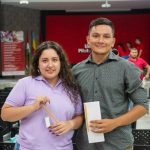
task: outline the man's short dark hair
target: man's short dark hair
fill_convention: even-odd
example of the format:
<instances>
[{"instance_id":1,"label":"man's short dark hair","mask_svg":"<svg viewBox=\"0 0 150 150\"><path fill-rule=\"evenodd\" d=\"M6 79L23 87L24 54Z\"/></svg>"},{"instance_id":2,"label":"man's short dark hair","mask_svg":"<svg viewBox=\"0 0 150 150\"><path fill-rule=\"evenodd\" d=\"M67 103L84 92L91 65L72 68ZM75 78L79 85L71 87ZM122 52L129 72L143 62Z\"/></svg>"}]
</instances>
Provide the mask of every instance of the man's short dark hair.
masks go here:
<instances>
[{"instance_id":1,"label":"man's short dark hair","mask_svg":"<svg viewBox=\"0 0 150 150\"><path fill-rule=\"evenodd\" d=\"M110 20L106 18L98 18L93 20L92 20L89 26L89 32L90 32L92 27L99 25L107 25L111 27L113 33L113 37L115 33L115 28L113 22Z\"/></svg>"},{"instance_id":2,"label":"man's short dark hair","mask_svg":"<svg viewBox=\"0 0 150 150\"><path fill-rule=\"evenodd\" d=\"M119 55L119 51L117 49L113 48L112 51L114 54Z\"/></svg>"}]
</instances>

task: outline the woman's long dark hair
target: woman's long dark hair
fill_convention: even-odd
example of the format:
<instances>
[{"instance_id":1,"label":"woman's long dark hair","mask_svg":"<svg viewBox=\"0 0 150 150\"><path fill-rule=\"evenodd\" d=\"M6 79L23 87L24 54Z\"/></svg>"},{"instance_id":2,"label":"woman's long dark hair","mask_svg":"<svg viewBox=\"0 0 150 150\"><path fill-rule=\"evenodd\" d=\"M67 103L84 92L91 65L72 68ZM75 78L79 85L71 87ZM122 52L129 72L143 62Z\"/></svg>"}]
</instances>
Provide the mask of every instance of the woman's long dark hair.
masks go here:
<instances>
[{"instance_id":1,"label":"woman's long dark hair","mask_svg":"<svg viewBox=\"0 0 150 150\"><path fill-rule=\"evenodd\" d=\"M35 52L32 63L32 67L31 72L32 77L35 77L40 75L38 67L39 65L39 59L43 51L48 49L50 48L54 50L55 50L58 55L60 60L61 66L59 74L60 79L62 80L62 84L65 90L70 98L72 102L77 102L79 94L79 89L77 83L76 83L74 78L71 72L71 68L69 64L68 63L67 58L62 47L57 43L53 41L47 41L40 44Z\"/></svg>"}]
</instances>

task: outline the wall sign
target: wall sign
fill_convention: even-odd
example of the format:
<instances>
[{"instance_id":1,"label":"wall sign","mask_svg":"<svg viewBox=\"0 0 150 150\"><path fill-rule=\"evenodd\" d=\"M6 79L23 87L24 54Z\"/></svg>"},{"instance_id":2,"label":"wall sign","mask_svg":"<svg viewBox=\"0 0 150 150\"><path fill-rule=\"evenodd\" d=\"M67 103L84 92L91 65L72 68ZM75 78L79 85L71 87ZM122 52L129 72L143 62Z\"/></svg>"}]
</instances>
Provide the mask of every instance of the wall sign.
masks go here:
<instances>
[{"instance_id":1,"label":"wall sign","mask_svg":"<svg viewBox=\"0 0 150 150\"><path fill-rule=\"evenodd\" d=\"M2 69L2 76L22 75L25 75L25 62L24 45L24 36L23 31L2 31L0 32L1 38L1 51Z\"/></svg>"}]
</instances>

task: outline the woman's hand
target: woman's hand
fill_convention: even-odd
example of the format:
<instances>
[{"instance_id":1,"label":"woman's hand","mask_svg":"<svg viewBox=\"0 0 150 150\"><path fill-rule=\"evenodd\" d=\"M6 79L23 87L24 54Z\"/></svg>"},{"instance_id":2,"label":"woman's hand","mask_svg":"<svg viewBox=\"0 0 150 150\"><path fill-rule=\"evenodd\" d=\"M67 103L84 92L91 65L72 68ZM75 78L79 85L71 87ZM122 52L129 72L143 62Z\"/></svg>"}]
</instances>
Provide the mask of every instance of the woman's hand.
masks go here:
<instances>
[{"instance_id":1,"label":"woman's hand","mask_svg":"<svg viewBox=\"0 0 150 150\"><path fill-rule=\"evenodd\" d=\"M56 124L52 125L49 127L49 131L52 132L52 133L57 135L61 135L71 130L73 130L73 123L70 119L69 121L63 121L59 122Z\"/></svg>"},{"instance_id":2,"label":"woman's hand","mask_svg":"<svg viewBox=\"0 0 150 150\"><path fill-rule=\"evenodd\" d=\"M34 109L37 110L47 103L47 102L51 103L50 102L49 98L45 96L46 97L41 96L38 96L36 100L33 104Z\"/></svg>"}]
</instances>

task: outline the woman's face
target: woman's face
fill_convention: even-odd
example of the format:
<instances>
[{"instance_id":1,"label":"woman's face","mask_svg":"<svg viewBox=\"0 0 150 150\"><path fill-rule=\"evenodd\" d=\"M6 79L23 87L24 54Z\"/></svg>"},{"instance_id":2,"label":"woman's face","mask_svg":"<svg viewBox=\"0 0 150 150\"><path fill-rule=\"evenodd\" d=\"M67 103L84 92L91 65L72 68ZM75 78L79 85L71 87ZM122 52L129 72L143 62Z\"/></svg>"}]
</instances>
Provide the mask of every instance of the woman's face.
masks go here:
<instances>
[{"instance_id":1,"label":"woman's face","mask_svg":"<svg viewBox=\"0 0 150 150\"><path fill-rule=\"evenodd\" d=\"M54 86L57 82L59 78L58 73L59 75L61 65L59 57L55 50L51 48L47 49L44 50L39 58L39 65L38 67L42 76L51 84L54 84Z\"/></svg>"}]
</instances>

